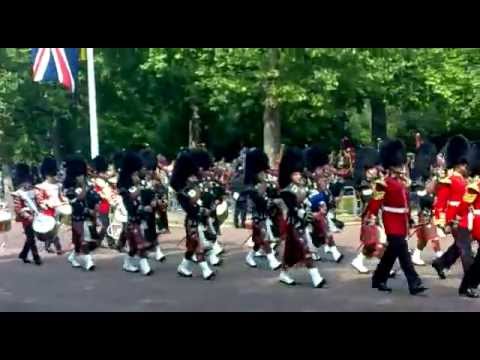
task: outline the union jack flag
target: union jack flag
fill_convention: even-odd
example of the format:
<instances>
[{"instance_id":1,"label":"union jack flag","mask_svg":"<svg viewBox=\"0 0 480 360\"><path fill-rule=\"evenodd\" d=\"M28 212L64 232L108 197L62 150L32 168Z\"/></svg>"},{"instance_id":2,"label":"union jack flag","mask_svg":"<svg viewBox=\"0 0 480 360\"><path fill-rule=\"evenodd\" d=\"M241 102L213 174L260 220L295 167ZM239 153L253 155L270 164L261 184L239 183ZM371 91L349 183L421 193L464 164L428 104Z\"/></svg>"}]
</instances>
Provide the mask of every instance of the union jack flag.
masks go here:
<instances>
[{"instance_id":1,"label":"union jack flag","mask_svg":"<svg viewBox=\"0 0 480 360\"><path fill-rule=\"evenodd\" d=\"M75 90L75 83L77 76L79 64L79 48L32 48L33 72L33 80L36 82L44 82L57 81L67 89L73 93Z\"/></svg>"}]
</instances>

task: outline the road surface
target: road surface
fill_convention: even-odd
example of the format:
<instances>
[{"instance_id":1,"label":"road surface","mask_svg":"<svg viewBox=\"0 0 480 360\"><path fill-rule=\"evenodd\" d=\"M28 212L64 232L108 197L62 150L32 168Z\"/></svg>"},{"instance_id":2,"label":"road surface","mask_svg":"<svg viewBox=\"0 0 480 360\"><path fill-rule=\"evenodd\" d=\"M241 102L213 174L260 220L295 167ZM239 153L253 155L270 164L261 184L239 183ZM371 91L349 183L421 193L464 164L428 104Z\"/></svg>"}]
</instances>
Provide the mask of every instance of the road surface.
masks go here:
<instances>
[{"instance_id":1,"label":"road surface","mask_svg":"<svg viewBox=\"0 0 480 360\"><path fill-rule=\"evenodd\" d=\"M163 247L167 255L167 261L163 263L152 262L155 273L150 277L122 272L122 255L112 250L100 249L94 254L98 270L89 273L73 268L67 263L66 255L60 256L42 253L44 264L40 267L23 263L16 258L24 238L18 224L14 224L5 246L0 249L0 311L112 311L116 312L135 311L307 311L480 311L480 301L457 297L457 288L460 282L461 268L459 263L453 268L447 280L440 281L430 266L417 268L430 290L426 296L410 297L403 274L388 283L394 288L393 294L384 294L370 288L370 276L357 274L350 265L358 246L358 225L350 225L340 234L336 236L337 244L346 257L340 265L327 260L318 263L319 269L328 281L328 289L311 289L310 279L304 269L297 269L292 273L300 284L290 288L277 282L277 274L263 267L259 269L249 269L243 261L247 250L244 242L248 235L247 231L225 227L221 241L226 249L224 265L218 268L218 275L214 281L204 281L197 270L192 279L180 278L176 273L176 268L181 258L184 244L178 244L184 234L182 227L172 227L172 233L163 238ZM69 247L69 235L62 233L62 242L65 247ZM429 263L434 255L429 248L424 257ZM450 244L451 238L444 241L444 247ZM376 264L373 260L369 266L372 270Z\"/></svg>"}]
</instances>

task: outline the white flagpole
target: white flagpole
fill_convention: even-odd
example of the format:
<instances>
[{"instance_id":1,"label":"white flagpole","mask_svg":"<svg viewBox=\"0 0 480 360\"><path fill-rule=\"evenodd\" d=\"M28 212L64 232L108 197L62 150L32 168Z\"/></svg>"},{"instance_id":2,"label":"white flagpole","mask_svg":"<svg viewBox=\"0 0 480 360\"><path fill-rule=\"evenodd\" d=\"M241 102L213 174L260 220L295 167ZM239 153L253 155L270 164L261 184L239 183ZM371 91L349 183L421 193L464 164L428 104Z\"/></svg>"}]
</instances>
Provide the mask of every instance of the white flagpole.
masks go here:
<instances>
[{"instance_id":1,"label":"white flagpole","mask_svg":"<svg viewBox=\"0 0 480 360\"><path fill-rule=\"evenodd\" d=\"M92 159L99 155L98 125L97 119L96 96L95 78L94 65L94 55L93 48L87 48L87 59L88 81L89 110L90 120L90 141L91 157Z\"/></svg>"}]
</instances>

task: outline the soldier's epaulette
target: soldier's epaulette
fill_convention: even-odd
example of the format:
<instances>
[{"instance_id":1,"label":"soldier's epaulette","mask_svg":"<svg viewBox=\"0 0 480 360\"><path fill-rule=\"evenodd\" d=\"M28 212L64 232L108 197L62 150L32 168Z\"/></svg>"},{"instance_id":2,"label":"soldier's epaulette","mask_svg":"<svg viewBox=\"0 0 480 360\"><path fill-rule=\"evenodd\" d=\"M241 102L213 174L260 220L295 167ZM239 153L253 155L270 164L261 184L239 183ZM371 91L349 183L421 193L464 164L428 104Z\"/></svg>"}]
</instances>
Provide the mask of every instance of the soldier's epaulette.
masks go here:
<instances>
[{"instance_id":1,"label":"soldier's epaulette","mask_svg":"<svg viewBox=\"0 0 480 360\"><path fill-rule=\"evenodd\" d=\"M377 189L377 186L381 188L381 187L386 188L387 186L386 182L385 182L384 178L380 178L375 181L375 186Z\"/></svg>"},{"instance_id":2,"label":"soldier's epaulette","mask_svg":"<svg viewBox=\"0 0 480 360\"><path fill-rule=\"evenodd\" d=\"M463 197L463 201L468 204L472 204L475 200L478 194L476 193L466 192Z\"/></svg>"},{"instance_id":3,"label":"soldier's epaulette","mask_svg":"<svg viewBox=\"0 0 480 360\"><path fill-rule=\"evenodd\" d=\"M473 181L475 182L470 182L467 187L467 190L470 190L475 192L476 193L480 193L480 188L478 184L478 181Z\"/></svg>"},{"instance_id":4,"label":"soldier's epaulette","mask_svg":"<svg viewBox=\"0 0 480 360\"><path fill-rule=\"evenodd\" d=\"M381 200L383 199L385 195L385 191L374 191L373 195L372 196L373 199L376 200Z\"/></svg>"}]
</instances>

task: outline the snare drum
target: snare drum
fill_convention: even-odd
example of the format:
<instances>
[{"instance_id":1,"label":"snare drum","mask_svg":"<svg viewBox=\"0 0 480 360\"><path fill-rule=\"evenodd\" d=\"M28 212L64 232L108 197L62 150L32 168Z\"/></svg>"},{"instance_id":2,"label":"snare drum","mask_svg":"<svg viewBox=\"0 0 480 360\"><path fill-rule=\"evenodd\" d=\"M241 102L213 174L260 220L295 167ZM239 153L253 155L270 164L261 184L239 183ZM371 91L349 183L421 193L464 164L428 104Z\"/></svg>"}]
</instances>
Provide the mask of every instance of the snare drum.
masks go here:
<instances>
[{"instance_id":1,"label":"snare drum","mask_svg":"<svg viewBox=\"0 0 480 360\"><path fill-rule=\"evenodd\" d=\"M220 225L224 223L228 217L229 213L228 204L225 200L223 201L218 206L217 204L216 211L217 218L218 220Z\"/></svg>"},{"instance_id":2,"label":"snare drum","mask_svg":"<svg viewBox=\"0 0 480 360\"><path fill-rule=\"evenodd\" d=\"M8 232L11 230L12 222L12 217L11 213L7 210L6 209L2 209L1 211L0 209L0 233L3 233Z\"/></svg>"},{"instance_id":3,"label":"snare drum","mask_svg":"<svg viewBox=\"0 0 480 360\"><path fill-rule=\"evenodd\" d=\"M71 205L67 204L57 207L56 210L57 216L60 223L66 226L71 226L72 224L72 219L71 217L72 213L72 209Z\"/></svg>"},{"instance_id":4,"label":"snare drum","mask_svg":"<svg viewBox=\"0 0 480 360\"><path fill-rule=\"evenodd\" d=\"M40 241L46 241L53 238L55 235L56 223L55 218L42 214L38 214L40 215L36 216L33 222L33 229L37 236Z\"/></svg>"}]
</instances>

